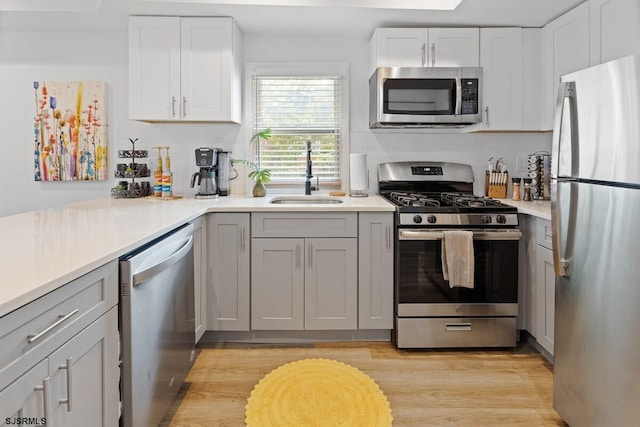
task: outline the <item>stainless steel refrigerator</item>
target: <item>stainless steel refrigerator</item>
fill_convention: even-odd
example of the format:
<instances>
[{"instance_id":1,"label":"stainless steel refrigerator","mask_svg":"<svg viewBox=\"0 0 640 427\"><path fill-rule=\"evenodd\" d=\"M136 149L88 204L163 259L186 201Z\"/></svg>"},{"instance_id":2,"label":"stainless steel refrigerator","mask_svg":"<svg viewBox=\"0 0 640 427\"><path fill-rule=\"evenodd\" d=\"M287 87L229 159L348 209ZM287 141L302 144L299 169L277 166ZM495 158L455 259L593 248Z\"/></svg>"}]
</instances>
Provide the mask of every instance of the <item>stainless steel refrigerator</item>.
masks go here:
<instances>
[{"instance_id":1,"label":"stainless steel refrigerator","mask_svg":"<svg viewBox=\"0 0 640 427\"><path fill-rule=\"evenodd\" d=\"M556 278L555 338L554 349L554 408L571 427L638 425L640 418L640 55L635 55L562 76L555 115L552 156L552 203L553 249Z\"/></svg>"}]
</instances>

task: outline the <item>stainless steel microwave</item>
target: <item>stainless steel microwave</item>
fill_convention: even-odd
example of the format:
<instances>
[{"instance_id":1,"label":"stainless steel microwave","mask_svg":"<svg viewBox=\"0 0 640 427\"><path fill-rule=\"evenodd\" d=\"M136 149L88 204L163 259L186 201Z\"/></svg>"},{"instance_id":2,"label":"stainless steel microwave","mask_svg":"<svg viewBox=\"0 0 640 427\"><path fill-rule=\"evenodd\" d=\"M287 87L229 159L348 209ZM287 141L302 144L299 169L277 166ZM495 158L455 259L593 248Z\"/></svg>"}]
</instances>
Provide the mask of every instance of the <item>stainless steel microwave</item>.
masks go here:
<instances>
[{"instance_id":1,"label":"stainless steel microwave","mask_svg":"<svg viewBox=\"0 0 640 427\"><path fill-rule=\"evenodd\" d=\"M377 68L369 81L369 128L404 127L462 127L481 122L482 90L482 67L383 67Z\"/></svg>"}]
</instances>

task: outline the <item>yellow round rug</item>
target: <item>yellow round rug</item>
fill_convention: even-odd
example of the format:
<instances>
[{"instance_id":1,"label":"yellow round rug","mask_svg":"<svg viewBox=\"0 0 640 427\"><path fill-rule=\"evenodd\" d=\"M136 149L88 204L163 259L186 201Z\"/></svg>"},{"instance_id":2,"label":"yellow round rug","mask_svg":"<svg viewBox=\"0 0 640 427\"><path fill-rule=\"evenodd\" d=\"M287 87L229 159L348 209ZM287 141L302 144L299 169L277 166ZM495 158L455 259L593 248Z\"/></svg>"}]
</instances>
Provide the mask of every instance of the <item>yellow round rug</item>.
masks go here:
<instances>
[{"instance_id":1,"label":"yellow round rug","mask_svg":"<svg viewBox=\"0 0 640 427\"><path fill-rule=\"evenodd\" d=\"M369 377L358 369L338 361L323 359L306 359L282 365L265 376L254 388L245 407L245 419L247 427L390 427L393 419L389 403L377 384Z\"/></svg>"}]
</instances>

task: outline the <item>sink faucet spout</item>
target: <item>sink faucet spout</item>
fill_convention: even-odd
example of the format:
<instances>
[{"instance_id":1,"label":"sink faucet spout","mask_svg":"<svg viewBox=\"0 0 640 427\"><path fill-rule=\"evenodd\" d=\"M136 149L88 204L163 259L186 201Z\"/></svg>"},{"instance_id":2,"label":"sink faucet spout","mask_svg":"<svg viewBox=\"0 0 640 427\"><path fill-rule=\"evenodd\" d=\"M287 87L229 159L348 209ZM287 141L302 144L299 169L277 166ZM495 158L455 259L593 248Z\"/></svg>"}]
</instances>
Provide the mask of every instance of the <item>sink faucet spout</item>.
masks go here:
<instances>
[{"instance_id":1,"label":"sink faucet spout","mask_svg":"<svg viewBox=\"0 0 640 427\"><path fill-rule=\"evenodd\" d=\"M311 141L307 140L306 166L305 194L306 195L311 195L311 190L318 190L311 185L311 179L313 176L312 172L311 149Z\"/></svg>"}]
</instances>

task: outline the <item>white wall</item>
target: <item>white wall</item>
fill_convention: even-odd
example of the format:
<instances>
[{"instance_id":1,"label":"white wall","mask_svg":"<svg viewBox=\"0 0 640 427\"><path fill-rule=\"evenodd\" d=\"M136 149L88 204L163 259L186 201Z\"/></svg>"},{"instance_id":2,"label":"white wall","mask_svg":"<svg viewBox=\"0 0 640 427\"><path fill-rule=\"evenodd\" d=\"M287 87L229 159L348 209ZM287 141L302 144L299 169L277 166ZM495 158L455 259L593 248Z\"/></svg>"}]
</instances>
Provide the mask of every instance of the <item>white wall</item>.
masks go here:
<instances>
[{"instance_id":1,"label":"white wall","mask_svg":"<svg viewBox=\"0 0 640 427\"><path fill-rule=\"evenodd\" d=\"M128 138L140 138L136 148L147 149L157 145L170 145L175 193L191 196L197 191L188 187L191 175L195 170L193 149L202 146L212 146L234 151L234 157L246 157L250 132L246 125L220 124L153 124L127 121L127 32L43 31L0 31L0 93L4 98L0 106L0 183L0 216L61 205L90 198L107 197L116 180L112 177L106 182L34 182L33 177L33 97L32 81L63 80L98 80L108 82L109 170L113 170L117 161L117 150L131 147ZM255 34L245 34L243 40L244 62L348 62L350 69L350 152L367 152L371 183L375 191L376 165L381 162L403 160L432 160L470 163L476 176L475 192L483 193L483 174L488 157L504 156L510 170L514 172L516 158L543 149L549 150L551 135L547 133L516 133L436 134L381 131L368 130L368 40L359 38L263 36ZM232 185L232 192L243 191L244 175ZM148 166L155 168L155 155L152 150Z\"/></svg>"}]
</instances>

